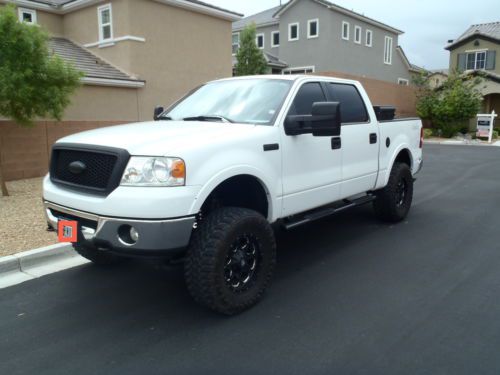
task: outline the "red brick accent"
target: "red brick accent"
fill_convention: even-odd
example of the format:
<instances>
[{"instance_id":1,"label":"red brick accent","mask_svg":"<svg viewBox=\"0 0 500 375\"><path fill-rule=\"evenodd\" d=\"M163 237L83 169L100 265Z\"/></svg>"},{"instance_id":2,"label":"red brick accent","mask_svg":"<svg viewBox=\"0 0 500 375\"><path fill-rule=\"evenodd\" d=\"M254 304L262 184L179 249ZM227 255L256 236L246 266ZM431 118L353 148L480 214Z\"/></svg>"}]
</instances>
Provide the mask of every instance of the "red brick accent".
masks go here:
<instances>
[{"instance_id":1,"label":"red brick accent","mask_svg":"<svg viewBox=\"0 0 500 375\"><path fill-rule=\"evenodd\" d=\"M323 72L316 74L360 81L367 92L373 105L386 105L395 106L397 110L397 115L401 117L411 117L416 116L416 91L415 87L409 86L404 86L389 82L337 72Z\"/></svg>"}]
</instances>

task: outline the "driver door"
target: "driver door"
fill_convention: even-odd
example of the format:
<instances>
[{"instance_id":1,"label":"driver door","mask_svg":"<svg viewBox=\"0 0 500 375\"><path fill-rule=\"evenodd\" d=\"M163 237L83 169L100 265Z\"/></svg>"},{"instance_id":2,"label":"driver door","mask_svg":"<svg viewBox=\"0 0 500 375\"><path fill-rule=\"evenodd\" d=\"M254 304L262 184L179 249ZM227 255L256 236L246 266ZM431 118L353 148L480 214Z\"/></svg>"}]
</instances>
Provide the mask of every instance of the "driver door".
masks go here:
<instances>
[{"instance_id":1,"label":"driver door","mask_svg":"<svg viewBox=\"0 0 500 375\"><path fill-rule=\"evenodd\" d=\"M281 132L283 151L282 155L283 195L283 216L288 216L327 204L338 200L340 196L340 191L342 159L340 137L315 137L311 134L305 134L289 136L285 134L284 123ZM287 115L311 115L314 102L327 102L326 87L320 82L306 82L300 86L288 111Z\"/></svg>"}]
</instances>

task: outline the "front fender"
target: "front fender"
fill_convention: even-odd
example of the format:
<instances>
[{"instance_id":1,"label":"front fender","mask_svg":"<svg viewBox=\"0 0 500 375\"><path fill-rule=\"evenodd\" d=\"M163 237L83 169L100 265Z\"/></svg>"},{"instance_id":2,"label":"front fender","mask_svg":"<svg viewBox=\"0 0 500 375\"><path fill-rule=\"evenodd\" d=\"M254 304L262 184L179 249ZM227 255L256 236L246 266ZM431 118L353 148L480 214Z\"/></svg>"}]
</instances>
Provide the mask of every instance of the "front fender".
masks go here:
<instances>
[{"instance_id":1,"label":"front fender","mask_svg":"<svg viewBox=\"0 0 500 375\"><path fill-rule=\"evenodd\" d=\"M219 172L203 185L196 197L191 207L190 214L198 214L206 200L209 196L220 184L229 179L241 175L248 175L257 178L266 192L269 206L268 219L270 222L274 222L278 218L280 210L278 206L277 200L273 198L278 196L276 187L271 182L264 172L258 168L247 165L239 165L230 167Z\"/></svg>"}]
</instances>

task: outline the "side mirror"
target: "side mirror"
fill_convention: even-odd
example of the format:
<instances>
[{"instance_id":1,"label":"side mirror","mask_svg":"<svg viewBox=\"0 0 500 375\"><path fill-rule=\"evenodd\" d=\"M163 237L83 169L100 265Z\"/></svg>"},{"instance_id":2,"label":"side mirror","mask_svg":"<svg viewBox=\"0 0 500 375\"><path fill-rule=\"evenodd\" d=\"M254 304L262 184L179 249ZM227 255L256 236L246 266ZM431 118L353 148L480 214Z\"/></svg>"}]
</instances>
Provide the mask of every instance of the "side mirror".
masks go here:
<instances>
[{"instance_id":1,"label":"side mirror","mask_svg":"<svg viewBox=\"0 0 500 375\"><path fill-rule=\"evenodd\" d=\"M340 103L336 102L319 102L313 104L312 111L313 122L312 123L312 132L313 136L340 136L341 132L341 120Z\"/></svg>"},{"instance_id":2,"label":"side mirror","mask_svg":"<svg viewBox=\"0 0 500 375\"><path fill-rule=\"evenodd\" d=\"M156 106L154 110L154 121L157 121L160 115L164 112L164 108L161 106Z\"/></svg>"},{"instance_id":3,"label":"side mirror","mask_svg":"<svg viewBox=\"0 0 500 375\"><path fill-rule=\"evenodd\" d=\"M341 132L340 102L318 102L313 103L311 115L290 115L285 118L285 133L288 135L313 134L313 136L339 136Z\"/></svg>"}]
</instances>

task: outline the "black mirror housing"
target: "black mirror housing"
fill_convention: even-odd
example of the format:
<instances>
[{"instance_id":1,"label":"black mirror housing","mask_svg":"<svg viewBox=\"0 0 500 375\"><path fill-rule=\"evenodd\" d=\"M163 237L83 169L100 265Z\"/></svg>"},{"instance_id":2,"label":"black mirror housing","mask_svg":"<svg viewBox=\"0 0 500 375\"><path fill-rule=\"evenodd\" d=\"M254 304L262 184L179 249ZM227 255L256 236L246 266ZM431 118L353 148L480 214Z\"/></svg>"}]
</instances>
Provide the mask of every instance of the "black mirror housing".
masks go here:
<instances>
[{"instance_id":1,"label":"black mirror housing","mask_svg":"<svg viewBox=\"0 0 500 375\"><path fill-rule=\"evenodd\" d=\"M340 102L318 102L313 104L311 115L290 115L286 117L284 127L285 125L285 134L290 135L311 134L314 136L339 136L341 132Z\"/></svg>"},{"instance_id":2,"label":"black mirror housing","mask_svg":"<svg viewBox=\"0 0 500 375\"><path fill-rule=\"evenodd\" d=\"M164 112L164 108L161 106L156 106L154 110L154 121L158 121L159 116Z\"/></svg>"},{"instance_id":3,"label":"black mirror housing","mask_svg":"<svg viewBox=\"0 0 500 375\"><path fill-rule=\"evenodd\" d=\"M319 102L313 104L312 111L313 122L311 123L313 136L340 136L341 132L341 122L340 103L336 102Z\"/></svg>"}]
</instances>

